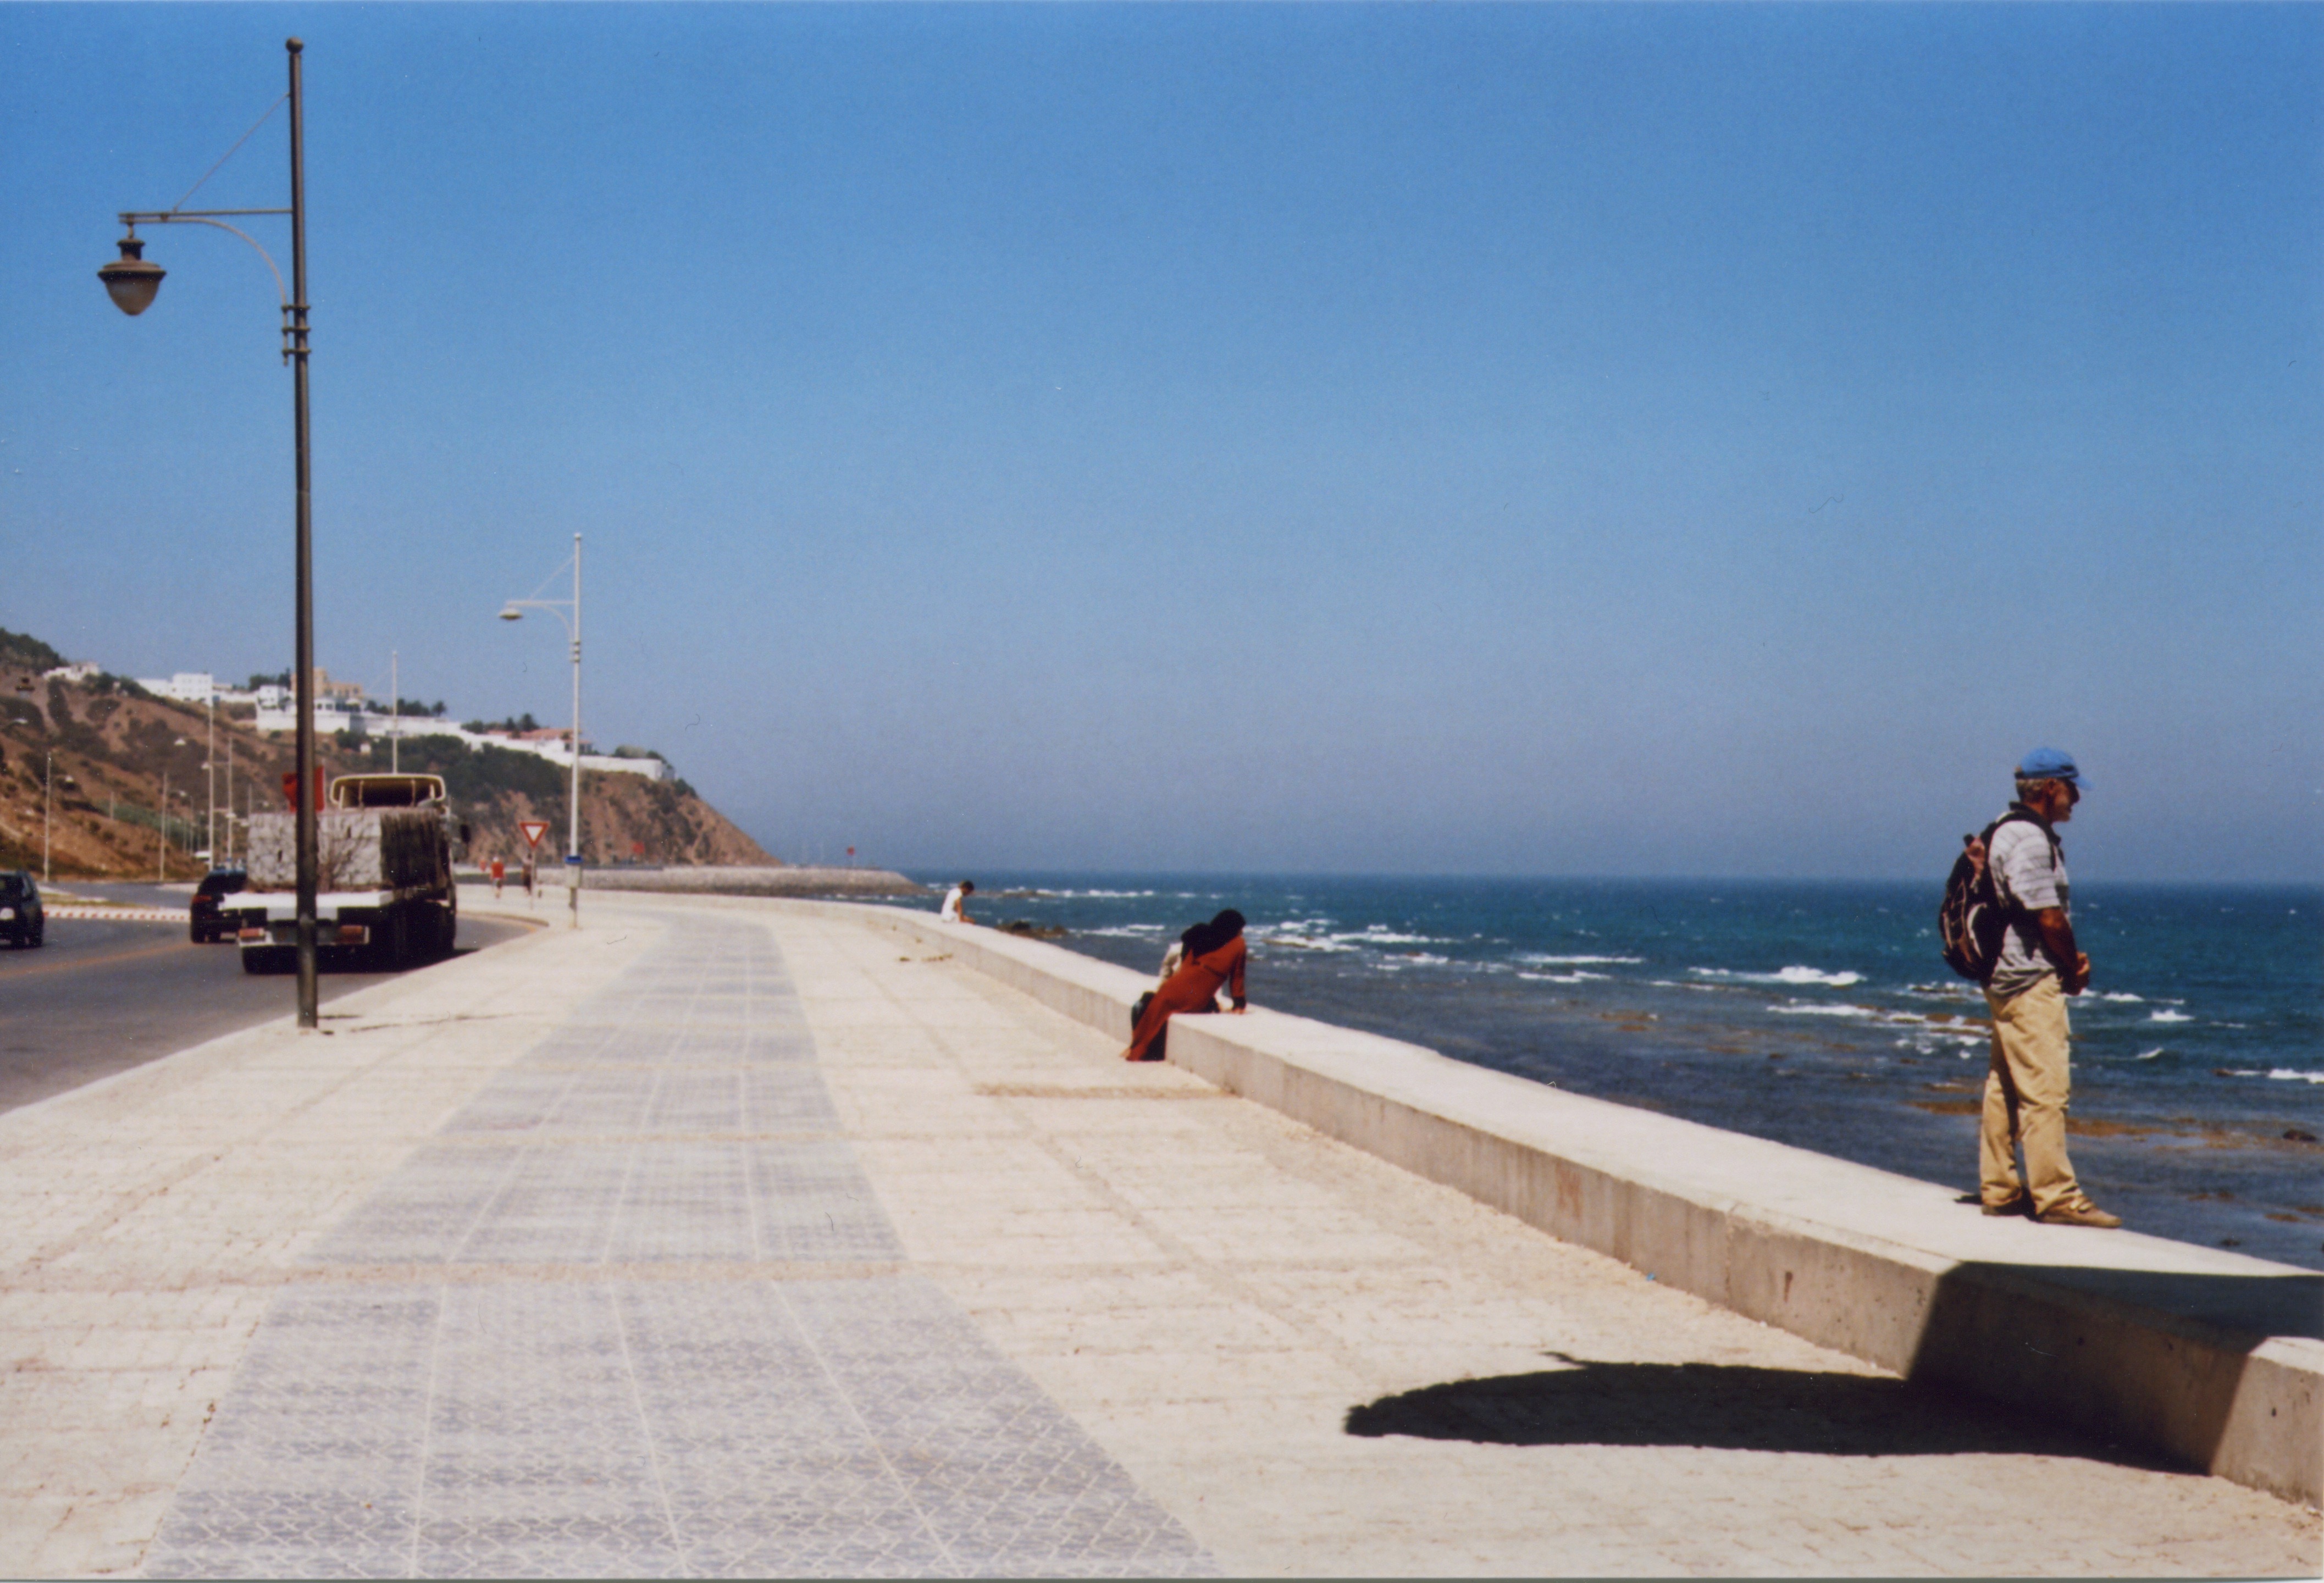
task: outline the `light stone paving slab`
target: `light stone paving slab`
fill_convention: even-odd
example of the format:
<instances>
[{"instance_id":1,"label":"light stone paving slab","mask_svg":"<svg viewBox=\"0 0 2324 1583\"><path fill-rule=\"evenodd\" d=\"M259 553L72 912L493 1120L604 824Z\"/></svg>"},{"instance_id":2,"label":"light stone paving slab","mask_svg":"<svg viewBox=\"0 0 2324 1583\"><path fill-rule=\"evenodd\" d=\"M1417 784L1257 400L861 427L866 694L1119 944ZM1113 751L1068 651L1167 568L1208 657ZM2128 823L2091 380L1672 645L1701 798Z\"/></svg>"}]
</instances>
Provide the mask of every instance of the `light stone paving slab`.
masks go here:
<instances>
[{"instance_id":1,"label":"light stone paving slab","mask_svg":"<svg viewBox=\"0 0 2324 1583\"><path fill-rule=\"evenodd\" d=\"M166 1576L1188 1575L1212 1571L1205 1555L940 1292L912 1274L835 1118L779 952L757 924L680 915L652 950L491 1081L300 1257L309 1270L371 1276L340 1291L292 1287L274 1298L145 1560Z\"/></svg>"},{"instance_id":2,"label":"light stone paving slab","mask_svg":"<svg viewBox=\"0 0 2324 1583\"><path fill-rule=\"evenodd\" d=\"M2138 1464L2101 1445L1927 1390L1677 1292L1238 1100L1170 1103L1212 1091L1176 1068L1123 1067L1109 1040L982 976L845 925L786 915L769 920L795 975L834 1100L912 1265L973 1313L983 1330L1234 1574L2310 1576L2324 1563L2318 1514L2220 1480Z\"/></svg>"},{"instance_id":3,"label":"light stone paving slab","mask_svg":"<svg viewBox=\"0 0 2324 1583\"><path fill-rule=\"evenodd\" d=\"M299 1252L471 1097L502 1063L558 1025L576 1000L661 936L668 925L641 916L626 930L587 931L567 941L540 934L333 1003L324 1015L329 1035L299 1035L287 1021L231 1035L0 1116L0 1442L9 1453L0 1481L0 1576L94 1575L133 1569L144 1555L208 1421Z\"/></svg>"}]
</instances>

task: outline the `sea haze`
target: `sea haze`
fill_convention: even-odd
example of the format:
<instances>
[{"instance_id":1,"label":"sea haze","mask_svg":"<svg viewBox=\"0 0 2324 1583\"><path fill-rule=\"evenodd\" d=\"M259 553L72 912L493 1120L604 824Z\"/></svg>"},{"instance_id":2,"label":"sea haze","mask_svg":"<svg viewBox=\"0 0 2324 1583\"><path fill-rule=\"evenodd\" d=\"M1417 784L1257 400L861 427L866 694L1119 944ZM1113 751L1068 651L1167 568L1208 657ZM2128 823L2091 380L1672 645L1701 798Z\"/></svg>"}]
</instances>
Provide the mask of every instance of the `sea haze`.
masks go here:
<instances>
[{"instance_id":1,"label":"sea haze","mask_svg":"<svg viewBox=\"0 0 2324 1583\"><path fill-rule=\"evenodd\" d=\"M1944 967L1936 946L1937 886L1900 884L1209 877L982 872L973 912L981 923L1063 926L1062 945L1150 972L1178 930L1230 905L1250 918L1252 1002L1393 1036L1567 1089L1792 1144L1969 1192L1976 1186L1976 1109L1987 1056L1982 996ZM2138 1229L2324 1269L2324 888L2132 888L2082 885L2075 892L2077 934L2096 964L2092 989L2076 1001L2072 1156L2086 1190Z\"/></svg>"}]
</instances>

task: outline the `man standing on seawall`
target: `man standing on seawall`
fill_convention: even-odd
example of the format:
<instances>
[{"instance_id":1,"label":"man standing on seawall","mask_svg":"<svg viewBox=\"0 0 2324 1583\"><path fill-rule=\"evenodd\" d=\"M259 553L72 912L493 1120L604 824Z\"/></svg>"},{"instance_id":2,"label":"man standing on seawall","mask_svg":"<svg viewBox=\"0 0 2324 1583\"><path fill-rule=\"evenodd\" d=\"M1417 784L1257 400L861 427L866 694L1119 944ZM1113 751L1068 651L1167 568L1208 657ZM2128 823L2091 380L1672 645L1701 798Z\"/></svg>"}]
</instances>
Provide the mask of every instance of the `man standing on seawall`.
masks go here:
<instances>
[{"instance_id":1,"label":"man standing on seawall","mask_svg":"<svg viewBox=\"0 0 2324 1583\"><path fill-rule=\"evenodd\" d=\"M2079 770L2070 754L2044 747L2027 755L2016 770L2017 800L1991 833L1987 861L1997 892L2009 917L1999 958L1984 990L1993 1020L1990 1067L1983 1096L1980 1137L1980 1198L1987 1215L2028 1214L2042 1223L2118 1228L2120 1219L2096 1207L2080 1189L2068 1156L2064 1126L2070 1091L2068 997L2080 995L2090 980L2090 960L2077 949L2070 923L2069 881L2056 826L2069 821L2082 792ZM2025 1176L2021 1183L2015 1155L2023 1142Z\"/></svg>"}]
</instances>

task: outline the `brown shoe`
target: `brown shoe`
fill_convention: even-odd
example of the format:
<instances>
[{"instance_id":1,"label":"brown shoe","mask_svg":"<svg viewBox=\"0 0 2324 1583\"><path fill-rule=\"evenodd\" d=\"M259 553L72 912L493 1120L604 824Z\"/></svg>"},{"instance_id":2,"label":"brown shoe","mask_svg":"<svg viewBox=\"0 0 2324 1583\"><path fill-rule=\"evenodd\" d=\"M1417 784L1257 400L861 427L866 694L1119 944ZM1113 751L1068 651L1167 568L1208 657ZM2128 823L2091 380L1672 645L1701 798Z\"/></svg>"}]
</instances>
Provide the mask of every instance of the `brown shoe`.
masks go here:
<instances>
[{"instance_id":1,"label":"brown shoe","mask_svg":"<svg viewBox=\"0 0 2324 1583\"><path fill-rule=\"evenodd\" d=\"M1999 1204L1987 1203L1982 1205L1982 1213L1990 1217L2024 1217L2032 1215L2031 1197L2022 1192L2016 1196Z\"/></svg>"},{"instance_id":2,"label":"brown shoe","mask_svg":"<svg viewBox=\"0 0 2324 1583\"><path fill-rule=\"evenodd\" d=\"M2118 1229L2123 1223L2120 1218L2099 1209L2086 1198L2077 1198L2035 1217L2040 1223L2054 1225L2071 1225L2099 1229Z\"/></svg>"}]
</instances>

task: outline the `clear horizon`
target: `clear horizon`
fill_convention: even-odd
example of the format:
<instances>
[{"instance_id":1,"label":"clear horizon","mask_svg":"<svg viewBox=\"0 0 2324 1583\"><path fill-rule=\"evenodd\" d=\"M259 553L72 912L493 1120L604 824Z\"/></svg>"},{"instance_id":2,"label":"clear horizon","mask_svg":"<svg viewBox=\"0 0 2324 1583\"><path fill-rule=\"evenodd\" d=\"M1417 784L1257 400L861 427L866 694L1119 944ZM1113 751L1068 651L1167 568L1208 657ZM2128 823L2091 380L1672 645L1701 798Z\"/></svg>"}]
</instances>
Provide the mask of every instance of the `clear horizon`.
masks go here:
<instances>
[{"instance_id":1,"label":"clear horizon","mask_svg":"<svg viewBox=\"0 0 2324 1583\"><path fill-rule=\"evenodd\" d=\"M1029 871L1941 880L1960 835L2000 811L2017 757L2043 743L2074 751L2092 788L2065 835L2078 883L2324 881L2324 19L2313 6L318 5L0 6L0 289L12 308L0 351L0 623L124 674L276 672L290 658L290 397L266 269L236 240L182 225L140 231L169 280L144 317L124 318L96 283L124 208L168 206L281 94L285 35L305 39L319 665L447 704L452 717L568 719L564 644L553 621L495 621L587 535L586 734L653 748L776 856ZM198 191L209 207L283 201L281 111ZM279 221L249 226L288 268Z\"/></svg>"}]
</instances>

